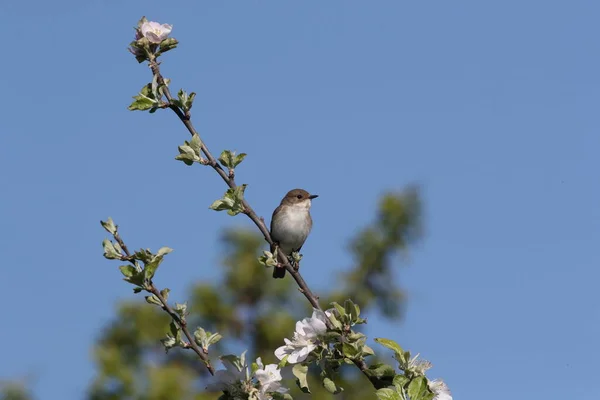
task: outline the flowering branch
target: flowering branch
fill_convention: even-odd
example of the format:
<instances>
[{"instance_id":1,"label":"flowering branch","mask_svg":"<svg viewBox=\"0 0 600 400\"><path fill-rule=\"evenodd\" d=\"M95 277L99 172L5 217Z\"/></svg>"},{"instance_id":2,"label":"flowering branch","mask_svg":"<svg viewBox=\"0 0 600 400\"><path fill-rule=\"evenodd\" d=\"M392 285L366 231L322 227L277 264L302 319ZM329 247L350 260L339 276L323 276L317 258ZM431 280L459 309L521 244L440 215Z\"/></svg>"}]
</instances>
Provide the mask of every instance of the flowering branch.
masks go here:
<instances>
[{"instance_id":1,"label":"flowering branch","mask_svg":"<svg viewBox=\"0 0 600 400\"><path fill-rule=\"evenodd\" d=\"M344 364L354 364L369 380L377 390L378 399L405 400L453 400L446 385L440 381L429 381L424 374L432 365L411 355L392 340L380 338L374 341L393 351L401 373L397 373L394 367L380 363L368 366L364 359L375 354L373 349L366 345L366 336L351 329L354 325L367 323L360 316L360 307L347 299L343 305L332 303L333 308L323 311L316 296L312 292L301 275L280 248L275 255L266 251L259 261L266 266L285 268L297 283L299 291L306 297L314 309L312 317L298 321L292 339L284 339L285 345L275 350L275 356L281 361L279 365L271 364L263 367L260 357L249 372L244 353L239 357L231 355L220 357L227 370L214 371L208 359L208 347L222 338L218 333L212 334L199 327L193 335L187 329L185 304L176 304L174 308L167 304L168 289L159 291L152 282L152 278L162 259L172 249L162 248L155 254L146 249L131 254L118 234L116 225L110 219L102 224L116 242L104 241L105 258L128 261L131 265L120 266L126 281L136 285L135 293L144 290L150 293L146 298L147 302L158 305L172 317L171 332L162 342L167 350L176 346L194 350L217 380L215 388L226 393L220 398L246 398L253 400L291 398L280 385L280 368L292 363L298 386L303 392L310 393L307 380L308 365L313 362L320 366L323 386L331 393L336 394L344 390L333 381L337 371ZM224 197L214 202L209 208L219 211L225 211L232 216L242 213L252 220L269 244L277 248L266 225L244 198L246 184L238 185L235 181L235 167L242 162L246 154L236 154L228 150L223 151L218 159L213 156L191 122L191 110L195 94L181 90L173 97L168 86L170 81L161 74L158 56L178 46L177 40L168 37L172 29L170 25L149 22L143 17L136 30L136 39L131 44L130 50L139 62L147 61L152 72L152 82L144 86L130 106L129 110L148 110L152 113L159 109L171 108L190 133L192 139L179 146L179 155L175 158L191 166L194 162L212 167L228 186ZM297 265L299 255L295 254L293 264ZM187 340L181 339L181 331ZM144 263L143 269L137 261Z\"/></svg>"}]
</instances>

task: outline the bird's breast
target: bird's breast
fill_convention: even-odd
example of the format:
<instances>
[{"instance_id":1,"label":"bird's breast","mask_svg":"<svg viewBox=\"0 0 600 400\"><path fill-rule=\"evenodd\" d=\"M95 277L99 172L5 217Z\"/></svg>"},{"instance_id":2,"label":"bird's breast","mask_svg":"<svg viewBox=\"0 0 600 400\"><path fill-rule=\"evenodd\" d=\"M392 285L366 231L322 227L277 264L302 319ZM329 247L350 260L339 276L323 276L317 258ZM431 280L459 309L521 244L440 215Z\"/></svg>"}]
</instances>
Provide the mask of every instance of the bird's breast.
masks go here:
<instances>
[{"instance_id":1,"label":"bird's breast","mask_svg":"<svg viewBox=\"0 0 600 400\"><path fill-rule=\"evenodd\" d=\"M310 214L307 209L303 208L290 207L286 210L282 210L274 216L271 233L275 241L279 242L284 252L288 253L301 247L310 232L312 225Z\"/></svg>"}]
</instances>

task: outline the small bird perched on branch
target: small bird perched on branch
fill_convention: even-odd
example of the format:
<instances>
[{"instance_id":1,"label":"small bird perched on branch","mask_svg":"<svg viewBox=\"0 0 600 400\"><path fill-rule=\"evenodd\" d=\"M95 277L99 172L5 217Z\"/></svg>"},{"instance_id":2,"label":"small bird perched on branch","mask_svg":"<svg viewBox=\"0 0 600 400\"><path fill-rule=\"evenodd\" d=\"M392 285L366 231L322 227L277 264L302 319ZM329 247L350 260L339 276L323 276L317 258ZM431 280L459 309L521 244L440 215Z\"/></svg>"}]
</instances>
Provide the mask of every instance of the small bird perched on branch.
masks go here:
<instances>
[{"instance_id":1,"label":"small bird perched on branch","mask_svg":"<svg viewBox=\"0 0 600 400\"><path fill-rule=\"evenodd\" d=\"M287 193L281 201L280 205L274 210L271 221L270 232L271 238L288 257L294 252L300 251L312 228L312 219L310 214L311 200L318 197L318 195L312 195L302 189L293 189ZM284 278L286 270L285 267L275 267L273 273L273 278ZM275 253L276 247L271 245L271 252L277 257Z\"/></svg>"}]
</instances>

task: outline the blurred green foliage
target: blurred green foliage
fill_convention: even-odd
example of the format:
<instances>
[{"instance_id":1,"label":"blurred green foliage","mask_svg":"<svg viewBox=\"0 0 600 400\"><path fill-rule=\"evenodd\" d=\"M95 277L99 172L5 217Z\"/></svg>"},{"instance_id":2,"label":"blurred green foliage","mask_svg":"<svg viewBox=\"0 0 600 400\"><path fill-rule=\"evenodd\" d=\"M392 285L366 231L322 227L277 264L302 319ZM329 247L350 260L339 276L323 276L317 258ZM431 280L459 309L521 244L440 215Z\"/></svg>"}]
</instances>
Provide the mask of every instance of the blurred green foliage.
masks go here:
<instances>
[{"instance_id":1,"label":"blurred green foliage","mask_svg":"<svg viewBox=\"0 0 600 400\"><path fill-rule=\"evenodd\" d=\"M221 367L217 358L220 354L239 353L247 348L251 360L261 355L265 364L278 362L273 353L293 331L295 322L311 314L310 305L298 291L292 279L275 280L256 259L266 246L261 234L246 230L228 230L222 236L223 247L222 276L218 282L199 282L191 288L188 298L188 324L192 329L197 326L222 334L225 339L210 348L214 366ZM143 301L128 302L120 305L113 320L108 323L99 337L93 353L98 373L89 388L87 397L92 400L116 400L127 399L160 400L217 399L219 394L204 391L210 375L192 351L175 349L166 354L159 340L168 332L169 316L157 307L150 306ZM338 281L338 287L332 287L328 294L320 287L321 304L326 308L330 302L350 298L360 305L365 317L377 309L385 318L396 319L401 318L404 298L394 278L395 268L394 256L403 251L421 235L421 212L418 189L408 188L401 192L384 194L380 199L375 220L351 238L348 251L353 255L353 265L345 269ZM360 399L375 398L374 389L366 378L355 368L347 365L337 381L345 390L334 397L340 399ZM315 376L309 377L314 399L334 398L321 387ZM283 379L291 386L293 398L308 398L292 383L291 374Z\"/></svg>"},{"instance_id":2,"label":"blurred green foliage","mask_svg":"<svg viewBox=\"0 0 600 400\"><path fill-rule=\"evenodd\" d=\"M0 400L30 400L33 398L28 388L26 383L18 381L9 381L5 382L0 382Z\"/></svg>"}]
</instances>

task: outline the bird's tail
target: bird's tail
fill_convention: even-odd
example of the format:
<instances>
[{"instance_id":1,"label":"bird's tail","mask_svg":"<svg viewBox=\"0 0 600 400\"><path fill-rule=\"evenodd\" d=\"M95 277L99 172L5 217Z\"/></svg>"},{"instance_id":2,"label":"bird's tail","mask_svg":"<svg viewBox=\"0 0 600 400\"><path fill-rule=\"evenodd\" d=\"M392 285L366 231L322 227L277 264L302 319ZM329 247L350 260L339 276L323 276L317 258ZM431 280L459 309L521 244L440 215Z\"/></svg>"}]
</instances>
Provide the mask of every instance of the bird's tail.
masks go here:
<instances>
[{"instance_id":1,"label":"bird's tail","mask_svg":"<svg viewBox=\"0 0 600 400\"><path fill-rule=\"evenodd\" d=\"M277 279L286 277L285 276L286 271L285 267L279 267L275 266L274 268L273 266L273 278ZM274 246L271 246L271 251L274 255L276 259L278 259L278 255L274 252L278 249Z\"/></svg>"},{"instance_id":2,"label":"bird's tail","mask_svg":"<svg viewBox=\"0 0 600 400\"><path fill-rule=\"evenodd\" d=\"M273 273L272 277L276 279L279 278L284 278L285 276L286 271L285 267L274 267Z\"/></svg>"}]
</instances>

